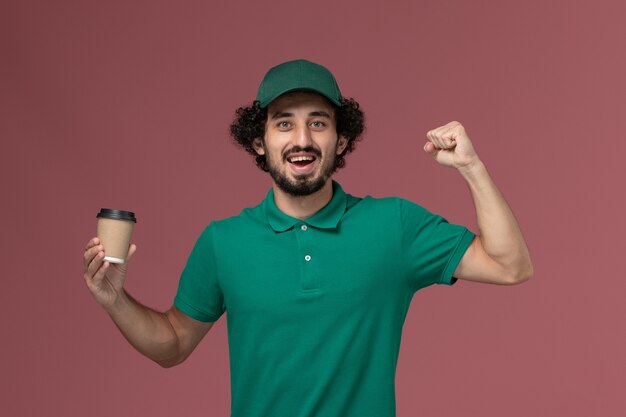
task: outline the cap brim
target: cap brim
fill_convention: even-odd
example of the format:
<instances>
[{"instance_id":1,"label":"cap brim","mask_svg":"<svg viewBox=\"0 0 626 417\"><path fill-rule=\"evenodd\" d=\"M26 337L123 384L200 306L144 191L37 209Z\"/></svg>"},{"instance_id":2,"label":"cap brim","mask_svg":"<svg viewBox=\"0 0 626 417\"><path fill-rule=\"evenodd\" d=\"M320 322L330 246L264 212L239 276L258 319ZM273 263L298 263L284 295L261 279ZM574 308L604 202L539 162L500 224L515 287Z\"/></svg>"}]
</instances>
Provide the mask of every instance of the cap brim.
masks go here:
<instances>
[{"instance_id":1,"label":"cap brim","mask_svg":"<svg viewBox=\"0 0 626 417\"><path fill-rule=\"evenodd\" d=\"M279 97L287 93L295 91L308 91L316 93L326 98L333 104L339 107L342 105L341 101L313 88L293 87L295 88L290 88L286 89L263 101L259 102L261 108L265 108L275 100Z\"/></svg>"}]
</instances>

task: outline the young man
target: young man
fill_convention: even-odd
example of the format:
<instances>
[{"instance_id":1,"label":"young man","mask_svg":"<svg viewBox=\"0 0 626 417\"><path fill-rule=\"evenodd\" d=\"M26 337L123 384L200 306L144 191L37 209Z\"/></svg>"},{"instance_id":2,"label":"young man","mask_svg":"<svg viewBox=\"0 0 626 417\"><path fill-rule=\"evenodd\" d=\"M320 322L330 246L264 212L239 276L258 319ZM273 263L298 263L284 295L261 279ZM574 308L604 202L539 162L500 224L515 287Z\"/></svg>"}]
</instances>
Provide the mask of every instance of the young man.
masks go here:
<instances>
[{"instance_id":1,"label":"young man","mask_svg":"<svg viewBox=\"0 0 626 417\"><path fill-rule=\"evenodd\" d=\"M456 168L467 182L476 207L480 236L451 223L415 204L399 198L359 198L345 193L332 177L363 132L363 115L356 101L342 97L333 75L325 68L306 60L290 61L272 68L261 83L255 103L239 110L230 130L235 140L256 158L257 165L272 176L273 185L264 202L231 218L213 222L201 233L182 274L174 304L167 312L157 312L138 303L122 288L126 277L126 264L119 266L103 262L104 252L96 237L88 243L84 255L85 280L90 291L137 350L166 368L183 362L219 318L226 311L231 365L232 416L313 417L390 417L395 415L395 376L402 326L414 292L433 283L452 284L458 279L498 284L515 284L527 280L533 272L530 257L516 220L475 152L463 127L456 121L428 132L424 148L439 164ZM131 244L129 259L137 248Z\"/></svg>"}]
</instances>

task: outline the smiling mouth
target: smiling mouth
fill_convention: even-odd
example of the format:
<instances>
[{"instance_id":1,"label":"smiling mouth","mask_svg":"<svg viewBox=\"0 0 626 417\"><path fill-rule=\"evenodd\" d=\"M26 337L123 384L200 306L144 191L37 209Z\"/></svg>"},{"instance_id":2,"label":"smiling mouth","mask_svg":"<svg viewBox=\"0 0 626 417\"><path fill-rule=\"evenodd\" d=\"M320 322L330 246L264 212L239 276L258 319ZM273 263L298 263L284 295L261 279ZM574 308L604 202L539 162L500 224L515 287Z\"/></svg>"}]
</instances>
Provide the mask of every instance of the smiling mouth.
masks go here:
<instances>
[{"instance_id":1,"label":"smiling mouth","mask_svg":"<svg viewBox=\"0 0 626 417\"><path fill-rule=\"evenodd\" d=\"M317 158L315 156L309 155L305 155L307 156L295 156L287 158L287 160L289 163L294 165L298 167L305 167L308 165L313 163Z\"/></svg>"}]
</instances>

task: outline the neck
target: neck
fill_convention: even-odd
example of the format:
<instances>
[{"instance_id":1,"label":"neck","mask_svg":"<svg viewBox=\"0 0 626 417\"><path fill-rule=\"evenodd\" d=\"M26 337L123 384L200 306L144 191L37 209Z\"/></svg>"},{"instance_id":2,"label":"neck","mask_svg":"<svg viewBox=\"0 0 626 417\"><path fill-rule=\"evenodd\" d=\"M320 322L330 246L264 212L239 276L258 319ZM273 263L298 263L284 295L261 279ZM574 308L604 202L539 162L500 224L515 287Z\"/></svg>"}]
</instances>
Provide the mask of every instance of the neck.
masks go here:
<instances>
[{"instance_id":1,"label":"neck","mask_svg":"<svg viewBox=\"0 0 626 417\"><path fill-rule=\"evenodd\" d=\"M293 196L282 191L274 182L273 187L275 204L280 211L291 217L303 220L312 216L325 206L331 200L333 193L332 181L329 179L322 189L310 195L304 196Z\"/></svg>"}]
</instances>

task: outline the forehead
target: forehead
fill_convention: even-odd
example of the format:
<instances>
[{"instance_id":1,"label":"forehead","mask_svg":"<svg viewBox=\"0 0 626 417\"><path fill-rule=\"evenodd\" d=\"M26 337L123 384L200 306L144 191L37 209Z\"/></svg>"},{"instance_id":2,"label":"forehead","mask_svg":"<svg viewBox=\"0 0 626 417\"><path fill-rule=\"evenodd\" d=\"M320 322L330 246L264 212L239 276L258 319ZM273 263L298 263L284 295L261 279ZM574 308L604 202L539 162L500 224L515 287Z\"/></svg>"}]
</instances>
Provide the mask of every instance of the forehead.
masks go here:
<instances>
[{"instance_id":1,"label":"forehead","mask_svg":"<svg viewBox=\"0 0 626 417\"><path fill-rule=\"evenodd\" d=\"M334 107L326 98L319 94L307 91L294 91L282 95L273 101L268 107L268 116L270 117L276 113L285 112L294 113L299 110L308 111L324 111L331 115L334 114Z\"/></svg>"}]
</instances>

